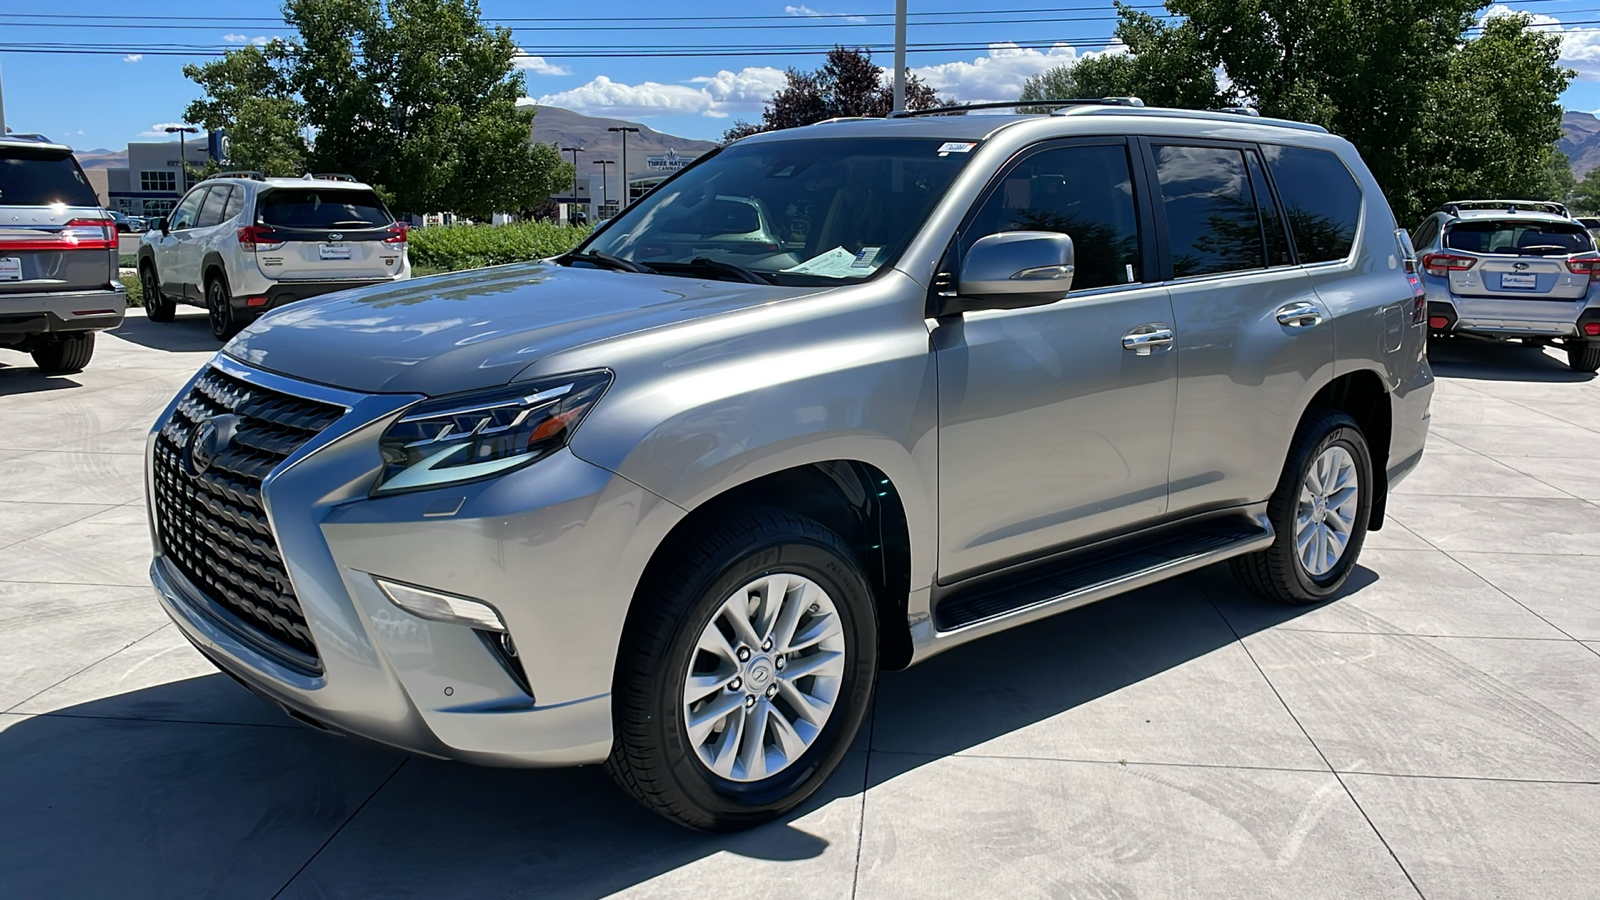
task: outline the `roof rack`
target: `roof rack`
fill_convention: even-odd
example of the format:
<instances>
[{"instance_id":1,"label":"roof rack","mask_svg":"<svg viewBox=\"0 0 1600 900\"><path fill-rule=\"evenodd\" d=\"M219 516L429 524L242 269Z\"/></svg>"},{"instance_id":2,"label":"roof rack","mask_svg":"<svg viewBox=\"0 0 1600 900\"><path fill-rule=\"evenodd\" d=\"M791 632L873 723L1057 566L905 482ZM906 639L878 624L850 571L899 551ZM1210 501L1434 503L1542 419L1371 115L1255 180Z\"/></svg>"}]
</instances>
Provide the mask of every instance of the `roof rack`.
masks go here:
<instances>
[{"instance_id":1,"label":"roof rack","mask_svg":"<svg viewBox=\"0 0 1600 900\"><path fill-rule=\"evenodd\" d=\"M1047 99L976 103L965 105L946 106L922 110L903 110L891 112L887 118L901 118L956 114L979 110L996 109L1012 109L1026 107L1059 107L1088 105L1138 107L1144 107L1143 101L1136 97L1105 97L1098 98Z\"/></svg>"},{"instance_id":2,"label":"roof rack","mask_svg":"<svg viewBox=\"0 0 1600 900\"><path fill-rule=\"evenodd\" d=\"M1441 205L1438 211L1447 213L1453 216L1459 216L1462 210L1501 210L1511 213L1522 211L1544 212L1570 218L1571 214L1565 204L1552 201L1510 200L1460 200L1447 202Z\"/></svg>"},{"instance_id":3,"label":"roof rack","mask_svg":"<svg viewBox=\"0 0 1600 900\"><path fill-rule=\"evenodd\" d=\"M37 143L54 144L55 142L42 134L34 133L20 133L8 132L3 135L5 139Z\"/></svg>"},{"instance_id":4,"label":"roof rack","mask_svg":"<svg viewBox=\"0 0 1600 900\"><path fill-rule=\"evenodd\" d=\"M264 181L266 177L262 172L252 170L220 171L202 180L209 180L223 178L242 178L259 181Z\"/></svg>"},{"instance_id":5,"label":"roof rack","mask_svg":"<svg viewBox=\"0 0 1600 900\"><path fill-rule=\"evenodd\" d=\"M1252 107L1240 106L1228 106L1214 110L1218 112L1242 115L1259 118L1261 114L1258 109Z\"/></svg>"},{"instance_id":6,"label":"roof rack","mask_svg":"<svg viewBox=\"0 0 1600 900\"><path fill-rule=\"evenodd\" d=\"M353 183L357 183L357 179L352 175L340 173L308 173L303 177L307 180L329 180Z\"/></svg>"}]
</instances>

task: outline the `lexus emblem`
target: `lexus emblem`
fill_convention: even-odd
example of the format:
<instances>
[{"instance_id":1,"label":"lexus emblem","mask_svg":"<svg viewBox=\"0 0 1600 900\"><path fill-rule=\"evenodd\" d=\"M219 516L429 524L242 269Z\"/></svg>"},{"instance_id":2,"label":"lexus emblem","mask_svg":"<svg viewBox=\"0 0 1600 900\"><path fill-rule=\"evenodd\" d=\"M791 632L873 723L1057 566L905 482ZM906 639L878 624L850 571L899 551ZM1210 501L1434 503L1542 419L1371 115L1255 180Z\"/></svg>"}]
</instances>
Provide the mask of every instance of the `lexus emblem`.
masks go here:
<instances>
[{"instance_id":1,"label":"lexus emblem","mask_svg":"<svg viewBox=\"0 0 1600 900\"><path fill-rule=\"evenodd\" d=\"M331 241L341 241L343 237L342 233L329 233L328 238Z\"/></svg>"},{"instance_id":2,"label":"lexus emblem","mask_svg":"<svg viewBox=\"0 0 1600 900\"><path fill-rule=\"evenodd\" d=\"M1529 264L1524 262L1518 262L1514 264L1514 269L1518 271L1524 271L1529 268Z\"/></svg>"},{"instance_id":3,"label":"lexus emblem","mask_svg":"<svg viewBox=\"0 0 1600 900\"><path fill-rule=\"evenodd\" d=\"M218 456L230 446L240 421L238 415L224 414L205 419L196 427L186 446L183 460L186 471L193 476L200 476L207 471Z\"/></svg>"}]
</instances>

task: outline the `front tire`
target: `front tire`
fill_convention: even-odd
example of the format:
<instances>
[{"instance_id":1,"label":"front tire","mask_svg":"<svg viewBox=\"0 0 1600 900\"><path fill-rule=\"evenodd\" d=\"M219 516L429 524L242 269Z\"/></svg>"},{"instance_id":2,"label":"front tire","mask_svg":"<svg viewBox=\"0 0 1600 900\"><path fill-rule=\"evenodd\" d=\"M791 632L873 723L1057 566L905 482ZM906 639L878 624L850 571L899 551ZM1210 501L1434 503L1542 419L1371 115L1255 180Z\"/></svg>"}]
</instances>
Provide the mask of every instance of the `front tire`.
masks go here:
<instances>
[{"instance_id":1,"label":"front tire","mask_svg":"<svg viewBox=\"0 0 1600 900\"><path fill-rule=\"evenodd\" d=\"M170 322L175 318L176 304L162 294L159 279L153 265L146 264L140 267L140 283L147 320L159 323Z\"/></svg>"},{"instance_id":2,"label":"front tire","mask_svg":"<svg viewBox=\"0 0 1600 900\"><path fill-rule=\"evenodd\" d=\"M222 275L215 275L206 282L206 301L209 323L213 334L220 342L227 342L245 326L239 315L233 308L230 292Z\"/></svg>"},{"instance_id":3,"label":"front tire","mask_svg":"<svg viewBox=\"0 0 1600 900\"><path fill-rule=\"evenodd\" d=\"M31 351L31 356L40 370L48 374L67 374L76 373L86 367L92 356L95 343L95 332L81 332L57 337L40 338Z\"/></svg>"},{"instance_id":4,"label":"front tire","mask_svg":"<svg viewBox=\"0 0 1600 900\"><path fill-rule=\"evenodd\" d=\"M1238 580L1263 597L1295 605L1315 603L1328 599L1342 586L1354 568L1366 535L1372 500L1373 479L1371 457L1365 437L1355 420L1341 412L1326 409L1310 411L1297 431L1278 485L1268 504L1268 516L1275 531L1274 541L1267 549L1232 559L1231 565Z\"/></svg>"},{"instance_id":5,"label":"front tire","mask_svg":"<svg viewBox=\"0 0 1600 900\"><path fill-rule=\"evenodd\" d=\"M614 745L606 767L618 784L647 807L681 824L711 832L750 828L788 812L812 795L839 765L861 725L877 675L877 622L871 589L847 543L814 520L771 509L739 515L714 528L672 563L652 568L640 590L623 635L613 689Z\"/></svg>"},{"instance_id":6,"label":"front tire","mask_svg":"<svg viewBox=\"0 0 1600 900\"><path fill-rule=\"evenodd\" d=\"M1565 345L1570 368L1576 371L1586 373L1595 373L1600 370L1600 341L1590 341L1568 340Z\"/></svg>"}]
</instances>

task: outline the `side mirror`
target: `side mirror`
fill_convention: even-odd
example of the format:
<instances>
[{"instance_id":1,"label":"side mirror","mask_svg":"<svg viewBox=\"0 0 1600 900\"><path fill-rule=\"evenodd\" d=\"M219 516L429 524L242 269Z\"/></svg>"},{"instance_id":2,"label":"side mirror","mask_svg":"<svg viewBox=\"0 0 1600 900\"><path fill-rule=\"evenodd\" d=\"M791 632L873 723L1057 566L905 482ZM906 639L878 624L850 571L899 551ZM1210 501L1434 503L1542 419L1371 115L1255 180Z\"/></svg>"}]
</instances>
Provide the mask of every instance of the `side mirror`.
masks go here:
<instances>
[{"instance_id":1,"label":"side mirror","mask_svg":"<svg viewBox=\"0 0 1600 900\"><path fill-rule=\"evenodd\" d=\"M1049 304L1061 299L1070 291L1075 271L1075 252L1071 237L1057 232L1019 231L987 235L974 243L962 261L955 297L942 297L933 315L949 315L971 310L1020 308Z\"/></svg>"},{"instance_id":2,"label":"side mirror","mask_svg":"<svg viewBox=\"0 0 1600 900\"><path fill-rule=\"evenodd\" d=\"M164 234L168 233L167 218L158 216L151 220L148 227L152 230L159 230Z\"/></svg>"}]
</instances>

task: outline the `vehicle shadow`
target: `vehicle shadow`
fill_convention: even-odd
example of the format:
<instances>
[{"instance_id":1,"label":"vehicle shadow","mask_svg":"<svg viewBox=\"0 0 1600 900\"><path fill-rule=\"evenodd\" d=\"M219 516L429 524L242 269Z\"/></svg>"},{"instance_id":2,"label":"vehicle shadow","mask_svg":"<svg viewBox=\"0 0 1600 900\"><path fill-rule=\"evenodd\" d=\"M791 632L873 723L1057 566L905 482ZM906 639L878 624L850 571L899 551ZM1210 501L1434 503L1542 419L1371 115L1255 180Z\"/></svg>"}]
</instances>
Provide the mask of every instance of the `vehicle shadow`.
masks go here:
<instances>
[{"instance_id":1,"label":"vehicle shadow","mask_svg":"<svg viewBox=\"0 0 1600 900\"><path fill-rule=\"evenodd\" d=\"M1547 354L1544 349L1517 342L1459 336L1446 339L1431 339L1428 346L1428 357L1435 374L1441 377L1481 380L1565 383L1583 383L1596 379L1595 374L1573 371L1563 360Z\"/></svg>"},{"instance_id":2,"label":"vehicle shadow","mask_svg":"<svg viewBox=\"0 0 1600 900\"><path fill-rule=\"evenodd\" d=\"M841 770L800 810L766 826L733 836L693 833L650 814L614 787L600 767L554 770L490 769L417 757L323 734L264 712L263 703L218 673L90 701L32 718L0 715L0 795L7 798L0 839L8 859L0 897L150 896L417 897L599 897L649 882L649 896L699 896L727 875L717 855L733 855L752 881L802 896L835 892L816 880L819 870L848 880L854 868L861 795L869 788L927 762L1026 728L1226 647L1243 635L1291 620L1309 608L1273 606L1217 586L1225 568L1131 593L949 651L913 669L884 675L873 716ZM1377 578L1361 569L1355 591Z\"/></svg>"},{"instance_id":3,"label":"vehicle shadow","mask_svg":"<svg viewBox=\"0 0 1600 900\"><path fill-rule=\"evenodd\" d=\"M28 356L14 351L0 351L0 396L63 390L82 387L82 383L71 375L47 374L36 368Z\"/></svg>"},{"instance_id":4,"label":"vehicle shadow","mask_svg":"<svg viewBox=\"0 0 1600 900\"><path fill-rule=\"evenodd\" d=\"M211 333L206 311L191 307L180 307L173 321L162 323L152 322L141 314L131 314L112 332L117 338L152 349L173 352L214 352L222 346Z\"/></svg>"}]
</instances>

